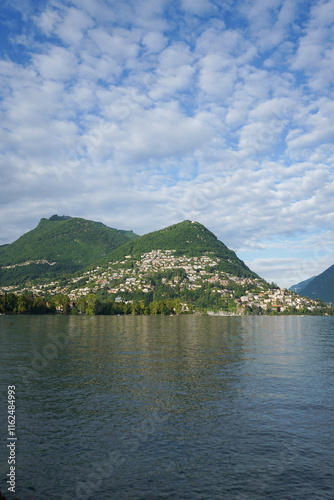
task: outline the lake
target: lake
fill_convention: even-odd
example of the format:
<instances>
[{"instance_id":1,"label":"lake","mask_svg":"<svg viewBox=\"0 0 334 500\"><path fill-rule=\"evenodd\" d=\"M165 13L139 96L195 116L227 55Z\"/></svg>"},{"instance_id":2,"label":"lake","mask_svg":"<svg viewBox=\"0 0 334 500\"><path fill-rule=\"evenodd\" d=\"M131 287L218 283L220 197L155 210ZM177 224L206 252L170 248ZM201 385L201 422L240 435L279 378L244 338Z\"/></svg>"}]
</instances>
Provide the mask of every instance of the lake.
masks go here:
<instances>
[{"instance_id":1,"label":"lake","mask_svg":"<svg viewBox=\"0 0 334 500\"><path fill-rule=\"evenodd\" d=\"M119 500L198 499L334 499L334 317L249 317L65 316L0 316L1 365L0 450L0 491L9 499L30 500L63 500L114 499ZM8 472L7 387L15 385L15 437L16 493L8 492Z\"/></svg>"}]
</instances>

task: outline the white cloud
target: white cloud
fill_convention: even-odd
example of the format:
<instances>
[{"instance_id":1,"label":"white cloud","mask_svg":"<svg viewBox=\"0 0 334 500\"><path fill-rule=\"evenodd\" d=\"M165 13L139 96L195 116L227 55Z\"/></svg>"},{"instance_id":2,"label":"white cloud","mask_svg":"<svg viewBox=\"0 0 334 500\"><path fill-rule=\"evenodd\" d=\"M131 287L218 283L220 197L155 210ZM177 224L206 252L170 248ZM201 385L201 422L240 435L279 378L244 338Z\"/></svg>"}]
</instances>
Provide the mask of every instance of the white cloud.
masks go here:
<instances>
[{"instance_id":1,"label":"white cloud","mask_svg":"<svg viewBox=\"0 0 334 500\"><path fill-rule=\"evenodd\" d=\"M66 81L72 78L76 73L77 60L74 54L62 47L53 46L45 53L33 55L34 65L36 69L42 78L61 81Z\"/></svg>"},{"instance_id":2,"label":"white cloud","mask_svg":"<svg viewBox=\"0 0 334 500\"><path fill-rule=\"evenodd\" d=\"M299 251L304 261L312 261L317 234L328 234L334 222L333 187L333 130L334 110L332 102L333 60L333 2L317 2L307 9L301 1L263 0L220 3L206 0L184 1L178 5L160 0L112 2L89 0L75 0L69 4L61 0L51 0L42 11L32 2L14 4L31 26L31 32L22 30L16 12L11 21L11 33L0 63L0 204L1 242L7 242L33 227L41 217L61 213L99 219L114 227L127 227L143 233L185 218L198 219L216 233L231 248L242 251L259 273L274 280L297 265ZM292 246L296 238L305 245L300 248Z\"/></svg>"},{"instance_id":3,"label":"white cloud","mask_svg":"<svg viewBox=\"0 0 334 500\"><path fill-rule=\"evenodd\" d=\"M334 59L332 31L332 24L334 20L334 3L330 0L316 3L311 10L311 16L304 35L300 38L296 55L292 63L292 69L304 71L308 78L308 83L311 89L315 91L320 91L330 87L333 80L333 67Z\"/></svg>"},{"instance_id":4,"label":"white cloud","mask_svg":"<svg viewBox=\"0 0 334 500\"><path fill-rule=\"evenodd\" d=\"M192 80L195 70L192 65L193 61L193 57L186 45L181 43L172 45L161 52L158 58L156 72L156 78L152 88L149 92L150 97L155 100L163 99L178 92L183 90L188 91L192 86Z\"/></svg>"},{"instance_id":5,"label":"white cloud","mask_svg":"<svg viewBox=\"0 0 334 500\"><path fill-rule=\"evenodd\" d=\"M312 104L303 117L303 121L300 121L304 128L298 130L294 130L289 133L287 137L287 141L289 149L295 149L312 150L317 146L332 145L334 137L333 123L334 119L334 105L331 99L321 99L320 100Z\"/></svg>"},{"instance_id":6,"label":"white cloud","mask_svg":"<svg viewBox=\"0 0 334 500\"><path fill-rule=\"evenodd\" d=\"M182 0L182 8L186 11L200 16L216 10L214 5L208 0Z\"/></svg>"},{"instance_id":7,"label":"white cloud","mask_svg":"<svg viewBox=\"0 0 334 500\"><path fill-rule=\"evenodd\" d=\"M52 9L47 9L37 16L32 17L33 21L43 34L50 36L54 32L55 28L61 21L61 16L60 12Z\"/></svg>"},{"instance_id":8,"label":"white cloud","mask_svg":"<svg viewBox=\"0 0 334 500\"><path fill-rule=\"evenodd\" d=\"M266 51L278 46L287 39L291 32L295 27L294 25L296 14L300 9L305 9L304 3L300 0L256 0L253 2L246 2L242 5L241 10L247 17L251 33L261 50Z\"/></svg>"},{"instance_id":9,"label":"white cloud","mask_svg":"<svg viewBox=\"0 0 334 500\"><path fill-rule=\"evenodd\" d=\"M155 31L150 31L149 33L145 34L145 35L142 40L142 42L150 53L158 53L163 50L168 42L168 39L162 33Z\"/></svg>"},{"instance_id":10,"label":"white cloud","mask_svg":"<svg viewBox=\"0 0 334 500\"><path fill-rule=\"evenodd\" d=\"M137 43L132 39L137 37L132 37L128 31L121 29L111 35L100 27L95 29L89 30L89 36L97 45L101 53L110 55L113 59L122 61L126 64L129 59L134 59L138 53L139 47Z\"/></svg>"},{"instance_id":11,"label":"white cloud","mask_svg":"<svg viewBox=\"0 0 334 500\"><path fill-rule=\"evenodd\" d=\"M197 119L185 117L173 106L156 108L148 111L143 115L140 114L130 115L129 122L126 133L121 140L117 140L114 145L115 155L123 161L135 163L149 162L152 158L167 157L172 157L176 155L188 155L205 143L212 137L212 131L208 126Z\"/></svg>"},{"instance_id":12,"label":"white cloud","mask_svg":"<svg viewBox=\"0 0 334 500\"><path fill-rule=\"evenodd\" d=\"M59 23L55 31L56 33L64 43L70 45L79 43L82 39L84 35L86 30L94 25L94 21L88 16L80 10L73 8L69 8L67 12L65 18L61 24Z\"/></svg>"},{"instance_id":13,"label":"white cloud","mask_svg":"<svg viewBox=\"0 0 334 500\"><path fill-rule=\"evenodd\" d=\"M231 95L233 91L234 85L237 79L237 69L234 64L231 64L219 56L215 55L210 55L203 57L200 63L201 67L199 79L199 84L204 93L212 99L225 99Z\"/></svg>"}]
</instances>

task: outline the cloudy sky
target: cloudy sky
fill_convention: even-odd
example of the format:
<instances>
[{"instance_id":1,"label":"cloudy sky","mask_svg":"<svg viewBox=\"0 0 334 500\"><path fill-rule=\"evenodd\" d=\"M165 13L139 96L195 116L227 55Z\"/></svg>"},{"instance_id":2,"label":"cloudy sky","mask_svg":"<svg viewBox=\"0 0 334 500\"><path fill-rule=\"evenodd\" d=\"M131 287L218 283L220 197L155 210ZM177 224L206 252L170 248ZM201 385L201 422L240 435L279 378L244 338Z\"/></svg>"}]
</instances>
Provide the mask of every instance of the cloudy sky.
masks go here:
<instances>
[{"instance_id":1,"label":"cloudy sky","mask_svg":"<svg viewBox=\"0 0 334 500\"><path fill-rule=\"evenodd\" d=\"M334 263L334 181L333 177L334 131L333 73L334 69L334 0L45 0L2 0L0 10L0 244L9 243L36 226L41 217L66 214L101 221L110 226L143 234L186 219L200 221L261 276L282 286L289 286L321 272Z\"/></svg>"}]
</instances>

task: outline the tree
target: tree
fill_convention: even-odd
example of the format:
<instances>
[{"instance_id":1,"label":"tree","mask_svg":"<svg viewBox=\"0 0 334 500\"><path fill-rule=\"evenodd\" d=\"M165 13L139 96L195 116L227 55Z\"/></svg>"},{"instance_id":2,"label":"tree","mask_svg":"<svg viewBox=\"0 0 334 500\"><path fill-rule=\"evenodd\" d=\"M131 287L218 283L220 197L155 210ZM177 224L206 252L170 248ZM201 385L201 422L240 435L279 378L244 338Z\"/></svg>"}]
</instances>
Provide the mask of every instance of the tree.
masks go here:
<instances>
[{"instance_id":1,"label":"tree","mask_svg":"<svg viewBox=\"0 0 334 500\"><path fill-rule=\"evenodd\" d=\"M139 315L141 312L141 310L139 302L135 301L132 302L131 310L131 314L134 315Z\"/></svg>"},{"instance_id":2,"label":"tree","mask_svg":"<svg viewBox=\"0 0 334 500\"><path fill-rule=\"evenodd\" d=\"M150 305L150 314L155 315L160 313L160 304L157 300L153 300L153 301Z\"/></svg>"},{"instance_id":3,"label":"tree","mask_svg":"<svg viewBox=\"0 0 334 500\"><path fill-rule=\"evenodd\" d=\"M0 298L0 313L3 314L5 313L5 295L1 295Z\"/></svg>"},{"instance_id":4,"label":"tree","mask_svg":"<svg viewBox=\"0 0 334 500\"><path fill-rule=\"evenodd\" d=\"M149 302L146 300L141 300L140 303L140 314L146 315L150 314L150 309Z\"/></svg>"},{"instance_id":5,"label":"tree","mask_svg":"<svg viewBox=\"0 0 334 500\"><path fill-rule=\"evenodd\" d=\"M10 292L9 294L5 293L5 312L8 313L12 313L16 312L17 302L17 297L14 293Z\"/></svg>"},{"instance_id":6,"label":"tree","mask_svg":"<svg viewBox=\"0 0 334 500\"><path fill-rule=\"evenodd\" d=\"M26 314L28 310L28 306L27 297L23 295L20 295L17 302L17 313L20 314Z\"/></svg>"},{"instance_id":7,"label":"tree","mask_svg":"<svg viewBox=\"0 0 334 500\"><path fill-rule=\"evenodd\" d=\"M47 311L46 301L44 297L42 297L38 296L37 298L36 296L33 302L31 312L35 314L45 314Z\"/></svg>"},{"instance_id":8,"label":"tree","mask_svg":"<svg viewBox=\"0 0 334 500\"><path fill-rule=\"evenodd\" d=\"M99 300L95 294L91 293L86 296L86 304L87 302L86 310L86 314L89 315L93 315L98 314L101 310L101 304Z\"/></svg>"},{"instance_id":9,"label":"tree","mask_svg":"<svg viewBox=\"0 0 334 500\"><path fill-rule=\"evenodd\" d=\"M54 297L53 297L51 302L56 308L59 312L65 315L70 313L70 301L68 295L59 294Z\"/></svg>"},{"instance_id":10,"label":"tree","mask_svg":"<svg viewBox=\"0 0 334 500\"><path fill-rule=\"evenodd\" d=\"M160 314L163 315L168 315L169 313L167 305L165 301L161 301L160 310Z\"/></svg>"},{"instance_id":11,"label":"tree","mask_svg":"<svg viewBox=\"0 0 334 500\"><path fill-rule=\"evenodd\" d=\"M181 314L182 310L181 302L180 299L175 299L174 302L174 308L175 314Z\"/></svg>"},{"instance_id":12,"label":"tree","mask_svg":"<svg viewBox=\"0 0 334 500\"><path fill-rule=\"evenodd\" d=\"M85 296L81 296L77 301L77 308L79 313L84 314L85 314L86 310L86 306L87 304Z\"/></svg>"}]
</instances>

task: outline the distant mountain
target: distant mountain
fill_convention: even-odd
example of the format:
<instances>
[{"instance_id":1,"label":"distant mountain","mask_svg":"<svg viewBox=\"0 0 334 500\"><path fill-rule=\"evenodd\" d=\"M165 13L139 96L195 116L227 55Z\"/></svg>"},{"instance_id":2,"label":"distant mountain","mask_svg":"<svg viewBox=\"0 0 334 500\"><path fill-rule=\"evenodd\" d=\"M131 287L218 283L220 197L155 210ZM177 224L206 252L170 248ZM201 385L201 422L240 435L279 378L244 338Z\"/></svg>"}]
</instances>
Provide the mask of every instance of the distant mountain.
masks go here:
<instances>
[{"instance_id":1,"label":"distant mountain","mask_svg":"<svg viewBox=\"0 0 334 500\"><path fill-rule=\"evenodd\" d=\"M315 276L314 276L310 278L301 282L290 287L289 290L297 293L301 293L302 290L313 280Z\"/></svg>"},{"instance_id":2,"label":"distant mountain","mask_svg":"<svg viewBox=\"0 0 334 500\"><path fill-rule=\"evenodd\" d=\"M230 250L225 244L218 240L216 236L200 223L193 221L186 220L157 231L149 233L125 244L112 252L108 257L109 262L121 261L128 255L136 259L140 259L141 255L156 250L176 250L175 255L185 255L191 257L201 256L205 254L211 254L221 259L220 270L238 276L258 277L258 275L250 270L236 255L234 251Z\"/></svg>"},{"instance_id":3,"label":"distant mountain","mask_svg":"<svg viewBox=\"0 0 334 500\"><path fill-rule=\"evenodd\" d=\"M37 227L22 236L12 244L0 246L0 285L3 286L12 284L23 283L28 280L35 280L52 279L77 272L94 263L120 246L138 237L134 232L110 228L99 222L65 216L54 215L48 219L42 218Z\"/></svg>"},{"instance_id":4,"label":"distant mountain","mask_svg":"<svg viewBox=\"0 0 334 500\"><path fill-rule=\"evenodd\" d=\"M319 275L313 278L299 293L304 296L313 299L320 299L327 303L334 303L334 265L329 267L329 268Z\"/></svg>"}]
</instances>

